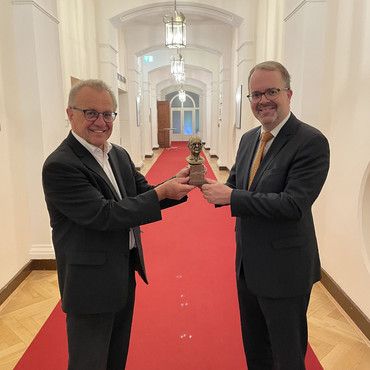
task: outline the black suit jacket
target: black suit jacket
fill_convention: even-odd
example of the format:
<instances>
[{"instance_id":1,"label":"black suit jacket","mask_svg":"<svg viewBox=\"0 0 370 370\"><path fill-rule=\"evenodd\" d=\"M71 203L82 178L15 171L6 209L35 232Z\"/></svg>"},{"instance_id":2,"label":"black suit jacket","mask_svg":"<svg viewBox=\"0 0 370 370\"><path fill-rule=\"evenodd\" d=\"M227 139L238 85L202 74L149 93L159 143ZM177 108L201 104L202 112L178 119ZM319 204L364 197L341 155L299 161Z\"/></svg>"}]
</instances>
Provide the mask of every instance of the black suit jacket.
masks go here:
<instances>
[{"instance_id":1,"label":"black suit jacket","mask_svg":"<svg viewBox=\"0 0 370 370\"><path fill-rule=\"evenodd\" d=\"M236 224L236 270L239 277L241 263L249 289L257 295L269 297L290 297L308 293L312 287L312 284L321 278L320 263L311 207L318 196L326 179L329 167L329 148L328 141L320 131L300 121L292 114L274 140L262 162L248 191L247 189L250 169L259 139L260 127L253 129L242 136L236 160L226 184L234 189L231 196L231 214L237 217Z\"/></svg>"},{"instance_id":2,"label":"black suit jacket","mask_svg":"<svg viewBox=\"0 0 370 370\"><path fill-rule=\"evenodd\" d=\"M75 139L71 133L46 160L43 167L43 186L52 229L52 237L57 263L59 284L63 310L68 313L92 313L115 312L124 306L127 298L129 263L129 229L133 228L140 258L139 273L147 283L138 226L160 220L162 209L185 201L186 197L180 201L166 200L159 202L154 187L148 184L144 176L137 171L127 152L115 144L109 154L109 160L122 196L121 200L102 168L88 150Z\"/></svg>"}]
</instances>

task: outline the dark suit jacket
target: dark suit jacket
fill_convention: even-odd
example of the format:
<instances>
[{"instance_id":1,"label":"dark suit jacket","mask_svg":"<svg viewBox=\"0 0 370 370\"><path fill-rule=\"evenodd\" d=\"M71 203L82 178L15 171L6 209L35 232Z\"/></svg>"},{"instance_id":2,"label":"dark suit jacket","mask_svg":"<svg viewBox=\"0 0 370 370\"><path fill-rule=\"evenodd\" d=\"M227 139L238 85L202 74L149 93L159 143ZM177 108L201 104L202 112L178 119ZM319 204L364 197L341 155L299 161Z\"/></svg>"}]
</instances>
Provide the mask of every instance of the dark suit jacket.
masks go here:
<instances>
[{"instance_id":1,"label":"dark suit jacket","mask_svg":"<svg viewBox=\"0 0 370 370\"><path fill-rule=\"evenodd\" d=\"M255 151L259 141L260 127L253 129L242 136L236 160L226 184L234 189L231 196L231 214L236 217L236 242L237 246L236 265L237 274L239 277L241 262L248 288L257 295L269 297L290 297L308 293L312 287L312 284L321 278L319 256L311 208L319 194L326 179L329 167L329 146L327 140L320 131L300 121L292 113L289 119L277 135L262 162L248 191L249 174Z\"/></svg>"},{"instance_id":2,"label":"dark suit jacket","mask_svg":"<svg viewBox=\"0 0 370 370\"><path fill-rule=\"evenodd\" d=\"M59 284L63 310L68 313L92 313L115 312L124 306L127 298L129 263L129 230L133 227L140 257L138 272L147 283L138 226L160 220L162 209L185 201L186 197L180 201L164 200L159 203L154 187L148 184L144 176L137 171L128 154L123 148L114 145L109 154L109 160L122 196L121 201L104 171L88 150L77 141L71 133L46 160L43 169L43 186L52 229L52 236L57 262Z\"/></svg>"}]
</instances>

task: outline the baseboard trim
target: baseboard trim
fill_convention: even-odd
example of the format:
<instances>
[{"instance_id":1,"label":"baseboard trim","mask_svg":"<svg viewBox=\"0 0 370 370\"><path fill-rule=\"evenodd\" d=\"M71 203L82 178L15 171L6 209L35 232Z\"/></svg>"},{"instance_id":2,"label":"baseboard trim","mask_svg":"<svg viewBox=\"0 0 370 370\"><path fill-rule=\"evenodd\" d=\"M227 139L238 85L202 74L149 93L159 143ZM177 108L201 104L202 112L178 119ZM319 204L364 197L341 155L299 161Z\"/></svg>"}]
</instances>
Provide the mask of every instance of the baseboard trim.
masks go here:
<instances>
[{"instance_id":1,"label":"baseboard trim","mask_svg":"<svg viewBox=\"0 0 370 370\"><path fill-rule=\"evenodd\" d=\"M57 268L56 260L54 259L44 259L42 260L38 259L36 260L32 260L32 270L56 270Z\"/></svg>"},{"instance_id":2,"label":"baseboard trim","mask_svg":"<svg viewBox=\"0 0 370 370\"><path fill-rule=\"evenodd\" d=\"M8 283L8 284L3 287L0 291L0 304L2 304L16 289L26 278L31 272L32 270L31 262L30 260Z\"/></svg>"},{"instance_id":3,"label":"baseboard trim","mask_svg":"<svg viewBox=\"0 0 370 370\"><path fill-rule=\"evenodd\" d=\"M7 285L3 287L0 291L0 305L10 296L27 277L33 270L56 270L56 260L30 260L8 283Z\"/></svg>"},{"instance_id":4,"label":"baseboard trim","mask_svg":"<svg viewBox=\"0 0 370 370\"><path fill-rule=\"evenodd\" d=\"M321 283L339 305L346 313L365 336L370 340L370 323L369 319L356 305L340 287L330 276L326 271L322 269L322 276Z\"/></svg>"}]
</instances>

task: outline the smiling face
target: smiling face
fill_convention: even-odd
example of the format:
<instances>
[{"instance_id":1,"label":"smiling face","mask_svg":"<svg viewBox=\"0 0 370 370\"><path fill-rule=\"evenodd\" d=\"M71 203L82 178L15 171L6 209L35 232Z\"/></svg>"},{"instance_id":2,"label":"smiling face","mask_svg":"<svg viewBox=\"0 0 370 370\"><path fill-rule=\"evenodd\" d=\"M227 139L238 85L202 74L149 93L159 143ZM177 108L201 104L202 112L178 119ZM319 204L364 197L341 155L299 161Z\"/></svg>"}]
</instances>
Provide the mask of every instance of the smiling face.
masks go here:
<instances>
[{"instance_id":1,"label":"smiling face","mask_svg":"<svg viewBox=\"0 0 370 370\"><path fill-rule=\"evenodd\" d=\"M73 130L76 134L84 139L91 144L102 149L105 143L111 135L113 127L113 123L105 123L101 114L96 121L92 122L86 120L83 112L71 108L67 108L67 113ZM104 90L96 90L87 86L80 89L76 95L73 106L82 110L89 109L95 110L98 112L114 112L112 99L108 91Z\"/></svg>"},{"instance_id":2,"label":"smiling face","mask_svg":"<svg viewBox=\"0 0 370 370\"><path fill-rule=\"evenodd\" d=\"M250 102L252 111L256 118L260 121L263 126L265 131L270 131L276 127L288 114L290 110L290 102L292 94L291 90L283 91L285 90L279 92L277 98L273 100L268 100L263 94L260 101L256 103ZM253 73L250 79L249 87L250 89L250 93L257 92L264 92L268 89L274 88L281 89L286 88L280 71L276 70L257 69Z\"/></svg>"},{"instance_id":3,"label":"smiling face","mask_svg":"<svg viewBox=\"0 0 370 370\"><path fill-rule=\"evenodd\" d=\"M202 150L202 144L201 139L195 138L190 140L188 146L192 154L199 154Z\"/></svg>"}]
</instances>

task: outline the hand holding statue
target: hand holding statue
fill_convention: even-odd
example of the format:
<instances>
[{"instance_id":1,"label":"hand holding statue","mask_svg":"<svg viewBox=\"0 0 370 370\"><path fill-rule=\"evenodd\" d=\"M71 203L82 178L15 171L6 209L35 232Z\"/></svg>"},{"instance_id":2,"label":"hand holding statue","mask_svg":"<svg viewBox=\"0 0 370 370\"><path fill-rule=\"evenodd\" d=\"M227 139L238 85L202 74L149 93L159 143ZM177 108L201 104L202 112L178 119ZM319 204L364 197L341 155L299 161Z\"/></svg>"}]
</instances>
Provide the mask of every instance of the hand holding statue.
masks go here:
<instances>
[{"instance_id":1,"label":"hand holding statue","mask_svg":"<svg viewBox=\"0 0 370 370\"><path fill-rule=\"evenodd\" d=\"M190 174L190 166L188 165L182 169L177 173L175 177L178 178L188 178Z\"/></svg>"},{"instance_id":2,"label":"hand holding statue","mask_svg":"<svg viewBox=\"0 0 370 370\"><path fill-rule=\"evenodd\" d=\"M224 205L230 204L232 189L229 187L215 180L207 178L207 183L201 186L201 190L205 199L211 204Z\"/></svg>"},{"instance_id":3,"label":"hand holding statue","mask_svg":"<svg viewBox=\"0 0 370 370\"><path fill-rule=\"evenodd\" d=\"M159 200L165 199L165 198L178 200L182 198L189 192L196 187L188 184L189 180L190 170L189 165L180 170L175 177L157 186L155 189L157 193Z\"/></svg>"}]
</instances>

